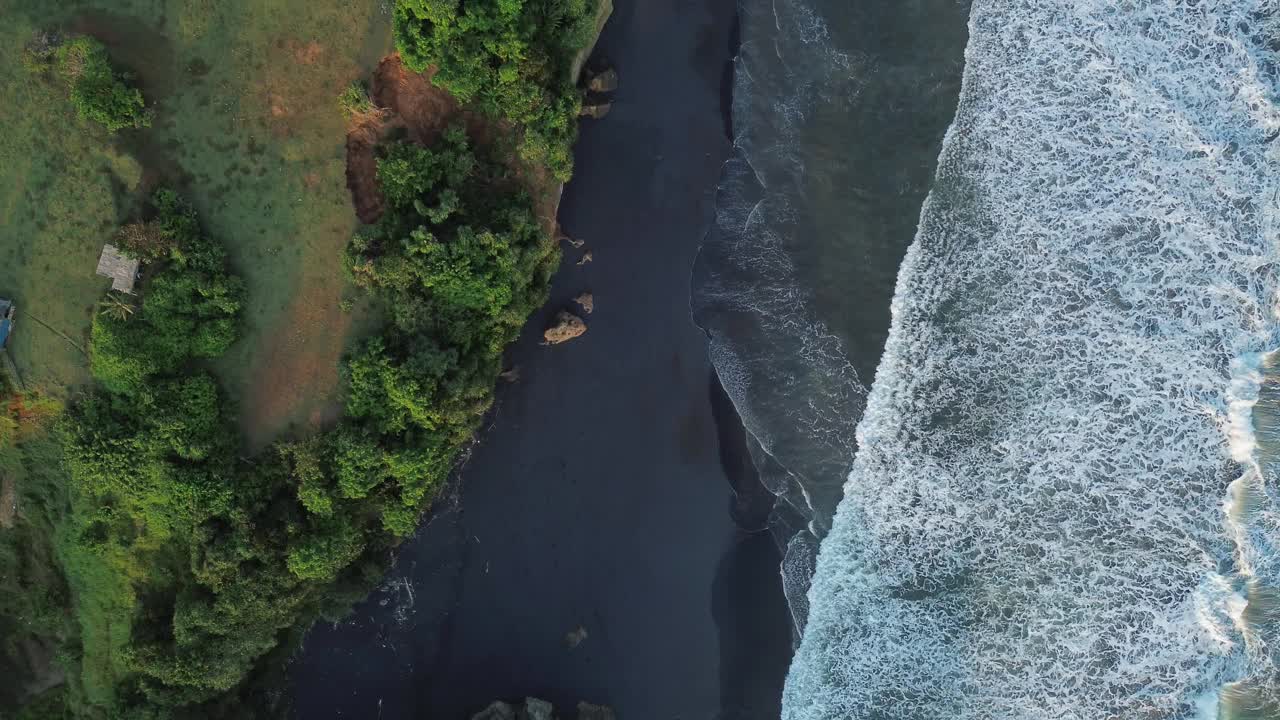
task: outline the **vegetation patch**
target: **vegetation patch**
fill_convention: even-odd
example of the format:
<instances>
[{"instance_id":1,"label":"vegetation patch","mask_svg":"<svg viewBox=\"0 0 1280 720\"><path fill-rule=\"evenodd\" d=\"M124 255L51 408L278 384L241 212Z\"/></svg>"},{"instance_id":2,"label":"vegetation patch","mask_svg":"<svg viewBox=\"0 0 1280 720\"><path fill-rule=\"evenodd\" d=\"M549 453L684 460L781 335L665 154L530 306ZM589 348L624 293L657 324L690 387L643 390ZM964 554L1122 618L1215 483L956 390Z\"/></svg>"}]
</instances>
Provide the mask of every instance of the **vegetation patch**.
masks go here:
<instances>
[{"instance_id":1,"label":"vegetation patch","mask_svg":"<svg viewBox=\"0 0 1280 720\"><path fill-rule=\"evenodd\" d=\"M403 142L389 147L378 168L389 206L381 221L353 241L348 258L356 281L389 310L388 325L346 362L346 418L335 430L304 441L278 444L253 460L242 459L225 395L199 362L223 352L235 340L242 285L228 270L222 247L204 236L190 208L170 192L157 194L155 224L170 252L151 269L135 313L99 312L93 323L92 371L100 387L75 405L64 424L65 457L70 477L70 513L60 534L80 625L79 677L70 700L120 718L164 708L239 717L272 712L252 683L272 666L265 659L290 650L287 640L323 614L338 615L379 575L388 549L410 534L489 408L503 350L544 297L559 252L538 224L531 201L503 165L476 152L458 126L434 149Z\"/></svg>"},{"instance_id":2,"label":"vegetation patch","mask_svg":"<svg viewBox=\"0 0 1280 720\"><path fill-rule=\"evenodd\" d=\"M349 122L357 124L380 117L382 113L381 108L377 107L371 98L367 87L362 82L353 82L339 95L339 107Z\"/></svg>"},{"instance_id":3,"label":"vegetation patch","mask_svg":"<svg viewBox=\"0 0 1280 720\"><path fill-rule=\"evenodd\" d=\"M229 271L225 250L202 230L192 209L172 192L156 194L154 222L170 251L149 267L140 305L131 313L100 312L93 321L91 370L99 386L73 406L59 429L68 477L69 512L56 531L79 625L66 701L77 715L112 717L275 717L280 711L253 680L278 664L263 660L273 652L287 652L288 641L325 611L338 612L359 595L382 561L376 551L387 546L362 535L361 519L370 513L354 507L350 516L313 518L303 503L300 478L308 477L310 455L338 442L339 435L274 448L253 460L243 459L231 402L202 363L221 354L236 338L240 325L241 281Z\"/></svg>"},{"instance_id":4,"label":"vegetation patch","mask_svg":"<svg viewBox=\"0 0 1280 720\"><path fill-rule=\"evenodd\" d=\"M147 107L141 91L130 84L131 76L113 69L105 46L94 38L85 36L62 40L50 33L42 33L28 48L30 62L37 69L51 68L68 85L71 101L81 119L96 122L112 132L124 129L149 127L152 121L152 112Z\"/></svg>"},{"instance_id":5,"label":"vegetation patch","mask_svg":"<svg viewBox=\"0 0 1280 720\"><path fill-rule=\"evenodd\" d=\"M92 311L88 349L93 386L75 398L58 423L17 415L1 426L0 465L14 477L23 508L14 531L0 535L0 628L9 637L35 640L59 648L66 687L37 695L27 714L125 718L281 716L280 669L313 621L340 617L381 575L390 549L410 535L488 411L503 352L544 298L559 255L531 183L489 130L513 127L524 163L567 180L577 102L567 68L594 19L585 2L467 2L398 0L395 27L406 62L437 65L440 85L490 123L480 134L456 121L431 144L376 139L370 146L382 212L348 244L345 263L363 305L380 309L380 326L341 363L344 416L325 432L256 449L245 445L235 427L239 404L210 370L235 361L237 341L252 319L245 301L256 289L235 273L217 227L202 224L192 206L172 192L155 193L146 216L115 231L116 245L145 263L138 297L108 294ZM80 115L115 130L150 122L142 96L112 69L97 41L75 39L40 57L68 83ZM292 123L276 122L293 108L275 88L264 93L266 121L284 138L283 158L298 147ZM351 90L339 102L353 118L381 112L367 93ZM30 646L9 652L6 669L32 657ZM313 42L302 59L304 65L318 64L325 53ZM15 703L47 688L31 685L14 694Z\"/></svg>"},{"instance_id":6,"label":"vegetation patch","mask_svg":"<svg viewBox=\"0 0 1280 720\"><path fill-rule=\"evenodd\" d=\"M51 661L60 648L74 646L76 634L71 611L70 593L62 574L56 548L56 530L64 514L66 483L61 471L60 445L48 433L61 410L61 403L37 392L26 393L9 384L5 375L0 372L0 504L0 621L0 707L15 708L31 695L61 681L64 667Z\"/></svg>"},{"instance_id":7,"label":"vegetation patch","mask_svg":"<svg viewBox=\"0 0 1280 720\"><path fill-rule=\"evenodd\" d=\"M433 81L450 92L459 102L511 123L521 133L520 152L525 161L546 166L559 181L567 182L572 173L572 147L577 131L576 120L582 101L570 71L575 55L592 42L596 29L596 0L397 0L393 17L396 44L407 66L419 72L435 67Z\"/></svg>"}]
</instances>

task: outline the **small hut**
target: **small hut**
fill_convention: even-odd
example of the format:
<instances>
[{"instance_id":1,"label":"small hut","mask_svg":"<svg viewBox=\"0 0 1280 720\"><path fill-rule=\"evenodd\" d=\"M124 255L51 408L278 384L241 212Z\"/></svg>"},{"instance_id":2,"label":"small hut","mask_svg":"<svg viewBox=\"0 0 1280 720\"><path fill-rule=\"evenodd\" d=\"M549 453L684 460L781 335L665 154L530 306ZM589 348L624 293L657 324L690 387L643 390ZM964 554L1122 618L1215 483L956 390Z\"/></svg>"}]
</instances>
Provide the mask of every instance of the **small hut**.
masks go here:
<instances>
[{"instance_id":1,"label":"small hut","mask_svg":"<svg viewBox=\"0 0 1280 720\"><path fill-rule=\"evenodd\" d=\"M134 287L139 267L139 261L126 256L117 248L110 244L105 244L97 266L97 274L112 279L112 290L133 294Z\"/></svg>"}]
</instances>

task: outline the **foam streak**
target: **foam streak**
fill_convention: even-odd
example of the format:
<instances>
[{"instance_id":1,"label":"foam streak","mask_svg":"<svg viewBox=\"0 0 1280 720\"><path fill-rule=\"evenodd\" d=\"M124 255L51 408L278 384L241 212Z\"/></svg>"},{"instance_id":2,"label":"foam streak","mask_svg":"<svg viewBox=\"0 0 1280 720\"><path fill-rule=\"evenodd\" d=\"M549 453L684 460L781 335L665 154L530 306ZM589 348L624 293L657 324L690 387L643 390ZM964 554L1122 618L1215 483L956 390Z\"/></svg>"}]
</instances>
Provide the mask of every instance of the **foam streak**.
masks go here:
<instances>
[{"instance_id":1,"label":"foam streak","mask_svg":"<svg viewBox=\"0 0 1280 720\"><path fill-rule=\"evenodd\" d=\"M1277 172L1280 162L1277 57L1268 42L1280 35L1274 3L1260 0L983 0L973 5L963 93L916 240L899 273L890 338L858 431L858 454L830 535L823 544L810 597L810 621L787 684L784 717L790 720L829 718L1085 720L1214 716L1219 688L1234 681L1273 682L1276 668L1262 635L1249 632L1243 619L1243 587L1279 580L1259 574L1258 549L1280 543L1275 493L1254 492L1256 525L1238 528L1225 510L1230 484L1261 484L1248 417L1260 354L1277 348Z\"/></svg>"}]
</instances>

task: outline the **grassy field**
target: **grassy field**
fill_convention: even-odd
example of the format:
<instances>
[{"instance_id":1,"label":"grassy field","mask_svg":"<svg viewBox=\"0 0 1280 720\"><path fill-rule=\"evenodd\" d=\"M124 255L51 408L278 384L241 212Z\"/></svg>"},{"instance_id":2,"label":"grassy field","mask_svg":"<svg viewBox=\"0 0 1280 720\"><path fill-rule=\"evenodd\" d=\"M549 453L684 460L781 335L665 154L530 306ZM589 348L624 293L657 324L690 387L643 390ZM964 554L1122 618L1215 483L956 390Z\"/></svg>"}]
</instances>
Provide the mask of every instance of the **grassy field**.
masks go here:
<instances>
[{"instance_id":1,"label":"grassy field","mask_svg":"<svg viewBox=\"0 0 1280 720\"><path fill-rule=\"evenodd\" d=\"M353 79L365 77L390 47L389 7L378 0L102 0L92 1L0 0L0 97L0 218L0 296L14 297L22 314L10 350L27 380L55 391L87 380L83 348L89 320L109 281L93 275L98 250L153 186L170 185L192 199L210 232L231 247L236 271L248 281L246 337L220 362L219 375L241 406L242 428L254 447L294 427L309 428L327 417L337 380L337 362L352 331L352 314L340 310L345 286L340 253L356 225L344 179L344 122L335 98ZM107 44L115 64L134 73L157 117L150 131L126 131L113 136L76 118L63 89L55 80L34 79L22 65L23 48L39 28L91 34Z\"/></svg>"}]
</instances>

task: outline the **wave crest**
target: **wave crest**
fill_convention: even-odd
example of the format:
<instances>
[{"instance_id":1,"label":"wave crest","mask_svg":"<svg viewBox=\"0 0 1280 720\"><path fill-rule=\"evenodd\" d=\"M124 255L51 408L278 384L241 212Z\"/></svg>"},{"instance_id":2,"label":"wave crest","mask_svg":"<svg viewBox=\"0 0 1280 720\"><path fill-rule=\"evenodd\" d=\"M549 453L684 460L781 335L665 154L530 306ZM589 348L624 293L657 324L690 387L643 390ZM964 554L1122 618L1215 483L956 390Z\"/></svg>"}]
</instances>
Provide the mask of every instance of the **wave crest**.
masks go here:
<instances>
[{"instance_id":1,"label":"wave crest","mask_svg":"<svg viewBox=\"0 0 1280 720\"><path fill-rule=\"evenodd\" d=\"M1172 718L1211 714L1218 688L1242 681L1274 688L1275 662L1264 634L1244 621L1244 603L1251 586L1276 586L1280 577L1245 559L1280 540L1274 518L1280 507L1261 470L1231 458L1233 361L1277 347L1277 160L1277 56L1268 43L1278 30L1272 3L1253 1L984 0L973 5L963 92L918 235L901 268L889 341L857 435L859 451L810 593L810 620L784 695L785 718ZM1253 488L1253 523L1237 533L1224 510L1229 485L1242 477Z\"/></svg>"}]
</instances>

